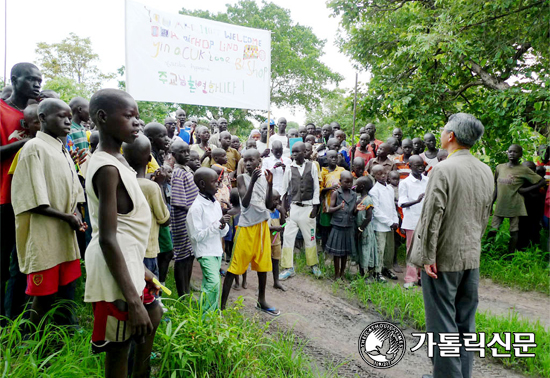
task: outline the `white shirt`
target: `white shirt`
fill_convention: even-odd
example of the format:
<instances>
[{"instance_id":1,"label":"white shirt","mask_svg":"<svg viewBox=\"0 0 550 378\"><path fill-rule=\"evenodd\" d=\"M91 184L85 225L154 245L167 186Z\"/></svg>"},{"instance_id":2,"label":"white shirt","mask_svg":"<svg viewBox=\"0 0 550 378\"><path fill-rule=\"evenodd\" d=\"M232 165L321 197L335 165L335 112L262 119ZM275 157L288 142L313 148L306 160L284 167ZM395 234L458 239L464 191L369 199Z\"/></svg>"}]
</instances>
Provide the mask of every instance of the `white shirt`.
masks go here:
<instances>
[{"instance_id":1,"label":"white shirt","mask_svg":"<svg viewBox=\"0 0 550 378\"><path fill-rule=\"evenodd\" d=\"M398 205L401 206L405 203L409 202L416 201L421 194L425 193L429 178L421 174L421 180L416 179L412 174L400 182L399 187L399 198ZM403 209L403 219L402 228L408 230L415 230L415 229L420 217L424 200L424 199L419 203Z\"/></svg>"},{"instance_id":2,"label":"white shirt","mask_svg":"<svg viewBox=\"0 0 550 378\"><path fill-rule=\"evenodd\" d=\"M373 219L372 223L375 231L380 232L387 232L391 231L391 225L398 222L398 216L395 204L395 190L389 185L383 185L378 182L376 182L374 186L369 193L369 194L373 200Z\"/></svg>"},{"instance_id":3,"label":"white shirt","mask_svg":"<svg viewBox=\"0 0 550 378\"><path fill-rule=\"evenodd\" d=\"M439 160L438 162L437 156L433 158L428 158L425 154L425 152L424 152L419 155L422 159L423 159L427 166L426 165L426 170L427 170L434 167L438 164Z\"/></svg>"},{"instance_id":4,"label":"white shirt","mask_svg":"<svg viewBox=\"0 0 550 378\"><path fill-rule=\"evenodd\" d=\"M282 193L283 185L283 178L285 170L281 167L273 168L277 162L282 162L288 170L292 162L289 158L283 156L280 160L276 158L272 155L269 156L263 159L262 165L262 169L266 169L270 170L273 174L273 189L278 191L281 196L285 195Z\"/></svg>"},{"instance_id":5,"label":"white shirt","mask_svg":"<svg viewBox=\"0 0 550 378\"><path fill-rule=\"evenodd\" d=\"M307 161L304 161L303 165L299 166L294 160L285 171L283 179L282 191L280 193L281 197L288 192L290 188L290 184L292 176L292 170L290 167L297 167L300 174L302 177L303 175ZM312 200L302 201L301 204L312 205L319 205L320 203L319 195L320 197L319 180L317 167L311 162L311 174L313 179L314 185L314 191Z\"/></svg>"},{"instance_id":6,"label":"white shirt","mask_svg":"<svg viewBox=\"0 0 550 378\"><path fill-rule=\"evenodd\" d=\"M269 141L269 147L272 151L273 147L272 148L274 140L275 141L279 141L282 143L283 147L283 156L289 158L290 158L290 154L291 152L289 146L289 141L287 136L285 134L284 136L277 134L270 136Z\"/></svg>"},{"instance_id":7,"label":"white shirt","mask_svg":"<svg viewBox=\"0 0 550 378\"><path fill-rule=\"evenodd\" d=\"M204 198L200 193L191 206L187 216L187 230L196 259L206 256L222 256L223 252L221 238L226 235L230 227L226 224L224 229L219 229L220 223L219 221L223 215L220 203L217 201L212 201Z\"/></svg>"},{"instance_id":8,"label":"white shirt","mask_svg":"<svg viewBox=\"0 0 550 378\"><path fill-rule=\"evenodd\" d=\"M267 147L267 143L262 142L259 140L257 141L256 142L256 147L260 155L264 152Z\"/></svg>"}]
</instances>

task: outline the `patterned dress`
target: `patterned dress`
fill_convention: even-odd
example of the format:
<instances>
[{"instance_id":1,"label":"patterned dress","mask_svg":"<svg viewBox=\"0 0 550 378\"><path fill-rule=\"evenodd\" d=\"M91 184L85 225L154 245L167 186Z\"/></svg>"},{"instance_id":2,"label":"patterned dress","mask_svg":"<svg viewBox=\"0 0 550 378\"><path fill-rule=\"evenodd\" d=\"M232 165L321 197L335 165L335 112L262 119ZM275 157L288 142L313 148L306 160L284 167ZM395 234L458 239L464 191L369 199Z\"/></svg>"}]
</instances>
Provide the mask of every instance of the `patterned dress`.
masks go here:
<instances>
[{"instance_id":1,"label":"patterned dress","mask_svg":"<svg viewBox=\"0 0 550 378\"><path fill-rule=\"evenodd\" d=\"M341 167L337 167L332 173L327 167L323 167L321 173L321 177L320 190L330 187L334 186L340 183L340 175L345 169ZM327 212L330 205L332 191L328 191L321 200L322 206L322 212L320 218L320 223L322 226L329 227L331 226L331 215Z\"/></svg>"},{"instance_id":2,"label":"patterned dress","mask_svg":"<svg viewBox=\"0 0 550 378\"><path fill-rule=\"evenodd\" d=\"M179 261L186 259L193 255L191 243L188 236L186 222L187 216L187 212L177 206L186 206L190 207L196 198L199 191L197 186L195 185L192 171L186 166L176 164L172 174L171 185L172 189L171 208L171 229L173 238L174 250L174 260Z\"/></svg>"},{"instance_id":3,"label":"patterned dress","mask_svg":"<svg viewBox=\"0 0 550 378\"><path fill-rule=\"evenodd\" d=\"M358 252L357 261L363 269L371 268L376 266L378 262L377 244L374 229L371 221L360 236L359 234L358 245ZM373 207L373 202L371 197L368 195L362 199L361 204L365 206L365 210L359 211L357 213L356 220L356 224L358 227L362 224L366 217L367 211L369 208Z\"/></svg>"}]
</instances>

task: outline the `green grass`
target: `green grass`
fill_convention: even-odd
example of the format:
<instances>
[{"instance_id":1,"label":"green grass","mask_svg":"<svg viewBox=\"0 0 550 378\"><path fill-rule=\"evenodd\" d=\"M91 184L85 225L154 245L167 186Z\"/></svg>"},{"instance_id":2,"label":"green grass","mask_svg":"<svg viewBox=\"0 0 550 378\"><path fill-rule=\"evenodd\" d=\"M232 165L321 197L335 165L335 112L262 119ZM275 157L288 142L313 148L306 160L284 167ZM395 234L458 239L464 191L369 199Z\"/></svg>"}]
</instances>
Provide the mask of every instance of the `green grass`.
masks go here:
<instances>
[{"instance_id":1,"label":"green grass","mask_svg":"<svg viewBox=\"0 0 550 378\"><path fill-rule=\"evenodd\" d=\"M352 282L344 286L335 282L331 284L331 288L335 294L343 288L348 299L355 299L360 301L365 307L372 308L379 313L382 317L419 330L425 330L425 314L422 293L417 290L407 290L399 285L391 284L366 284L364 280L350 274L348 270L345 277ZM494 359L506 366L533 376L550 376L550 334L539 321L535 323L519 318L514 312L507 316L497 316L485 313L476 313L476 331L487 333L487 342L492 339L492 333L517 332L535 332L537 345L535 358L519 358L513 357ZM307 273L304 254L295 257L295 261L298 272ZM321 264L325 277L330 277L334 274L332 264L326 265ZM491 355L489 348L486 355ZM499 348L502 352L504 348Z\"/></svg>"},{"instance_id":2,"label":"green grass","mask_svg":"<svg viewBox=\"0 0 550 378\"><path fill-rule=\"evenodd\" d=\"M543 252L538 246L532 246L523 251L516 251L511 260L506 260L509 237L507 227L502 227L497 234L495 238L491 240L486 237L482 240L482 251L480 261L480 274L482 277L489 278L497 283L516 288L525 291L537 291L550 296L550 268L548 252Z\"/></svg>"},{"instance_id":3,"label":"green grass","mask_svg":"<svg viewBox=\"0 0 550 378\"><path fill-rule=\"evenodd\" d=\"M171 304L170 321L162 323L155 339L155 349L160 353L161 358L158 364L158 377L253 377L260 376L283 377L307 377L320 376L311 370L310 359L304 351L304 343L291 333L285 332L270 332L270 323L261 324L241 314L242 302L238 302L237 307L224 311L223 316L215 314L203 318L195 301L183 299L179 301L162 301Z\"/></svg>"},{"instance_id":4,"label":"green grass","mask_svg":"<svg viewBox=\"0 0 550 378\"><path fill-rule=\"evenodd\" d=\"M348 295L356 298L367 307L372 307L383 317L420 330L425 330L425 317L423 297L421 292L416 290L406 290L399 285L387 284L366 284L363 279L355 279L346 290ZM477 312L476 317L476 332L484 332L488 335L493 333L514 332L535 332L537 346L535 350L536 358L500 358L494 360L508 367L515 368L532 376L550 376L550 334L539 321L535 323L523 319L519 319L515 313L507 316L498 316ZM487 335L487 341L492 339Z\"/></svg>"},{"instance_id":5,"label":"green grass","mask_svg":"<svg viewBox=\"0 0 550 378\"><path fill-rule=\"evenodd\" d=\"M242 314L240 304L219 314L212 314L203 318L196 301L189 297L178 300L163 299L163 303L170 309L157 331L151 364L153 377L168 377L257 377L261 376L284 377L314 377L333 376L338 367L331 366L324 372L318 372L304 348L306 344L291 332L283 332L270 327L270 323L263 324ZM29 321L19 318L0 330L0 377L103 377L104 355L91 355L92 314L90 305L81 304L76 308L82 329L77 332L45 322L41 325L42 332L38 332ZM31 329L27 336L23 335L22 329ZM82 285L78 286L77 293L82 293Z\"/></svg>"},{"instance_id":6,"label":"green grass","mask_svg":"<svg viewBox=\"0 0 550 378\"><path fill-rule=\"evenodd\" d=\"M103 377L103 357L92 355L90 346L91 330L84 330L80 332L72 332L66 328L56 326L47 322L43 325L43 332L37 332L34 326L28 321L20 317L0 330L0 367L1 377L53 377L58 378L71 377ZM25 338L22 329L30 330Z\"/></svg>"}]
</instances>

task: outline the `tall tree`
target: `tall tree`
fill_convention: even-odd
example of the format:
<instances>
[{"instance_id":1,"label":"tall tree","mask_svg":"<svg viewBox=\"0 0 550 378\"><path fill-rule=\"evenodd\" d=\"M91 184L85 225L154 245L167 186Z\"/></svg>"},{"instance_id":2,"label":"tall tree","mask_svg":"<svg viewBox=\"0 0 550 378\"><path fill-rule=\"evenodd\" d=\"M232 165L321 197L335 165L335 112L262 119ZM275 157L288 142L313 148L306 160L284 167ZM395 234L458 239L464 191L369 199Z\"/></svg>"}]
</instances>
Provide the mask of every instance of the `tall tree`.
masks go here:
<instances>
[{"instance_id":1,"label":"tall tree","mask_svg":"<svg viewBox=\"0 0 550 378\"><path fill-rule=\"evenodd\" d=\"M94 63L100 57L93 50L90 38L82 38L71 32L68 37L64 39L59 43L48 44L44 42L39 42L35 51L38 57L37 63L40 67L45 78L50 80L64 78L73 81L77 86L84 87L89 96L99 89L104 81L115 78L116 74L105 74L100 71Z\"/></svg>"},{"instance_id":2,"label":"tall tree","mask_svg":"<svg viewBox=\"0 0 550 378\"><path fill-rule=\"evenodd\" d=\"M488 2L477 0L360 0L331 0L328 5L336 15L341 15L343 31L339 40L340 48L363 68L371 70L373 76L359 103L359 111L365 117L384 117L392 119L401 127L416 132L440 129L450 114L462 111L471 113L480 118L486 127L486 136L480 146L495 161L505 160L504 154L497 155L494 151L504 151L509 143L518 142L534 147L534 142L541 139L539 133L547 135L550 116L550 57L549 40L550 4L548 0L496 0Z\"/></svg>"},{"instance_id":3,"label":"tall tree","mask_svg":"<svg viewBox=\"0 0 550 378\"><path fill-rule=\"evenodd\" d=\"M227 23L272 31L271 50L271 102L280 107L293 106L300 106L309 110L319 105L322 98L328 96L331 92L325 86L330 83L338 83L342 80L342 76L332 70L320 61L326 41L318 38L313 32L311 28L299 24L293 21L290 16L290 11L271 3L263 2L260 7L255 1L243 0L234 5L227 5L227 12L214 14L207 11L199 10L192 11L184 8L179 13Z\"/></svg>"}]
</instances>

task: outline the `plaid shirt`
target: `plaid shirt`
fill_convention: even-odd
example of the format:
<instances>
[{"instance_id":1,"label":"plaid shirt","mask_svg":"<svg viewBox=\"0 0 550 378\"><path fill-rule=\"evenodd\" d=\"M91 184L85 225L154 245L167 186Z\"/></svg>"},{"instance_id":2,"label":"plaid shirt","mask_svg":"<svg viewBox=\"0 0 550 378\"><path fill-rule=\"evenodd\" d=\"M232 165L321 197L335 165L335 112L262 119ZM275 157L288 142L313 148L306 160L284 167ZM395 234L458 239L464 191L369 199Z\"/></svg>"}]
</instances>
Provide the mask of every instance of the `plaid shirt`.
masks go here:
<instances>
[{"instance_id":1,"label":"plaid shirt","mask_svg":"<svg viewBox=\"0 0 550 378\"><path fill-rule=\"evenodd\" d=\"M86 129L82 126L74 122L72 122L71 126L71 130L69 135L73 142L73 149L79 148L80 150L85 149L89 149L89 144L87 136Z\"/></svg>"}]
</instances>

